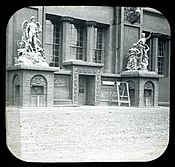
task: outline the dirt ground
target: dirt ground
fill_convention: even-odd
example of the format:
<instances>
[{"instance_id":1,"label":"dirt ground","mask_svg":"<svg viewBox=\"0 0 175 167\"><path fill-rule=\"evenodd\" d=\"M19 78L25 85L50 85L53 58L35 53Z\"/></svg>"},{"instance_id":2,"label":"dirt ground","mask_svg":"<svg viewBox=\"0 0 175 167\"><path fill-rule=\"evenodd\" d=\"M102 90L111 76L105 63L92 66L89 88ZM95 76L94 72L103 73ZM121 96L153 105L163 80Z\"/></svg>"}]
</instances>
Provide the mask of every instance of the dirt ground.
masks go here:
<instances>
[{"instance_id":1,"label":"dirt ground","mask_svg":"<svg viewBox=\"0 0 175 167\"><path fill-rule=\"evenodd\" d=\"M6 111L7 145L10 151L17 157L22 160L32 162L103 162L136 161L149 161L158 158L165 151L168 144L169 136L169 108L167 107L144 108L124 107L110 106L106 107L100 106L83 106L79 107L61 107L49 109L30 109L16 110L9 107Z\"/></svg>"}]
</instances>

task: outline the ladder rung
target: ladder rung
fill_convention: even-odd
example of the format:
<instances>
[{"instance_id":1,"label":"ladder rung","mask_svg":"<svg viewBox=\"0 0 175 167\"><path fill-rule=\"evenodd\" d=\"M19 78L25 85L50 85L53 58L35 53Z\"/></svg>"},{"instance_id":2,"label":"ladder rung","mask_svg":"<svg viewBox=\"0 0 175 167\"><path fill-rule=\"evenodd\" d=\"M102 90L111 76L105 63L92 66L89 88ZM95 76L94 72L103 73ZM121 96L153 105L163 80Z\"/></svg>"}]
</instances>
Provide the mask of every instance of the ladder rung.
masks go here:
<instances>
[{"instance_id":1,"label":"ladder rung","mask_svg":"<svg viewBox=\"0 0 175 167\"><path fill-rule=\"evenodd\" d=\"M119 97L127 97L129 96L124 96L120 95Z\"/></svg>"},{"instance_id":2,"label":"ladder rung","mask_svg":"<svg viewBox=\"0 0 175 167\"><path fill-rule=\"evenodd\" d=\"M126 101L118 100L111 100L111 102L115 102L124 103L130 103L130 101Z\"/></svg>"},{"instance_id":3,"label":"ladder rung","mask_svg":"<svg viewBox=\"0 0 175 167\"><path fill-rule=\"evenodd\" d=\"M130 103L130 101L117 101L120 103Z\"/></svg>"}]
</instances>

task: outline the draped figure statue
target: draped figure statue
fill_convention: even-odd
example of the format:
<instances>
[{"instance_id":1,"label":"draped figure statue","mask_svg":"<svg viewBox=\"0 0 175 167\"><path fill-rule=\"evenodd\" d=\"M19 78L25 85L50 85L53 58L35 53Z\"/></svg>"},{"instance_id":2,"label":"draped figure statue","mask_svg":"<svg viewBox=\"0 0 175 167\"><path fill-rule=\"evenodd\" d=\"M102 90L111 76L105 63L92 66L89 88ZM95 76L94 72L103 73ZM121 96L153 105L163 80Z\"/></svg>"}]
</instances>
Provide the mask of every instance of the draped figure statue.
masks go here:
<instances>
[{"instance_id":1,"label":"draped figure statue","mask_svg":"<svg viewBox=\"0 0 175 167\"><path fill-rule=\"evenodd\" d=\"M144 33L142 33L141 38L135 43L134 44L132 48L130 48L128 52L126 58L127 56L128 60L126 68L128 70L147 70L147 67L149 63L148 62L148 56L147 52L148 52L150 48L149 47L146 43L146 42L151 36L151 32L150 35L146 38L145 36L147 35Z\"/></svg>"}]
</instances>

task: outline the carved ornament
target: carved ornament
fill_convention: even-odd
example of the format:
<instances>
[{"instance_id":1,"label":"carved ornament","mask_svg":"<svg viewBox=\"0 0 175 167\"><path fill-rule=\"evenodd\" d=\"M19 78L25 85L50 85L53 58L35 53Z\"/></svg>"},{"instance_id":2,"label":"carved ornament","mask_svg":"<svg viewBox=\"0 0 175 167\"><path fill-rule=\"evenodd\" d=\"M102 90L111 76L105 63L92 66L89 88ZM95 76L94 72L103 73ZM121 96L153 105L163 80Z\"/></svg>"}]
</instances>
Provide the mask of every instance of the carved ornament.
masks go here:
<instances>
[{"instance_id":1,"label":"carved ornament","mask_svg":"<svg viewBox=\"0 0 175 167\"><path fill-rule=\"evenodd\" d=\"M47 85L46 80L42 75L36 75L32 78L31 83L31 85L39 85L46 86Z\"/></svg>"},{"instance_id":2,"label":"carved ornament","mask_svg":"<svg viewBox=\"0 0 175 167\"><path fill-rule=\"evenodd\" d=\"M135 22L140 23L140 8L136 7L125 7L124 10L124 20L131 23L132 24L137 23Z\"/></svg>"},{"instance_id":3,"label":"carved ornament","mask_svg":"<svg viewBox=\"0 0 175 167\"><path fill-rule=\"evenodd\" d=\"M16 75L14 79L14 85L20 85L20 79L18 75Z\"/></svg>"}]
</instances>

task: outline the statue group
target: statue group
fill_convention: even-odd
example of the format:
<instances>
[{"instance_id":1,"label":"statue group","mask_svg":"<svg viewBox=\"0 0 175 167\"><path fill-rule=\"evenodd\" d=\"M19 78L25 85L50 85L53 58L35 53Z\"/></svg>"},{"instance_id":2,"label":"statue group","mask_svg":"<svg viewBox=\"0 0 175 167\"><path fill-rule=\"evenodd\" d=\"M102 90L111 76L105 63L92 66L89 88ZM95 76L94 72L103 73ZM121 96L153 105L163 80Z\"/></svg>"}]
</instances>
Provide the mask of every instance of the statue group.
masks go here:
<instances>
[{"instance_id":1,"label":"statue group","mask_svg":"<svg viewBox=\"0 0 175 167\"><path fill-rule=\"evenodd\" d=\"M15 58L15 65L23 64L26 65L30 65L49 66L47 62L46 61L44 50L43 48L42 50L42 44L40 40L39 39L39 34L40 34L42 30L41 25L38 21L37 23L36 20L35 16L33 16L30 18L30 22L29 23L26 19L22 24L22 35L21 40L18 40L17 42L18 48L17 52L18 52L17 56Z\"/></svg>"},{"instance_id":2,"label":"statue group","mask_svg":"<svg viewBox=\"0 0 175 167\"><path fill-rule=\"evenodd\" d=\"M130 48L128 52L126 57L128 58L128 62L126 68L128 70L147 70L148 62L148 56L147 52L148 52L150 48L149 47L146 43L146 40L150 38L151 36L151 32L150 35L146 38L145 36L147 35L144 33L142 33L142 35L140 39L135 43L133 44L132 48Z\"/></svg>"}]
</instances>

